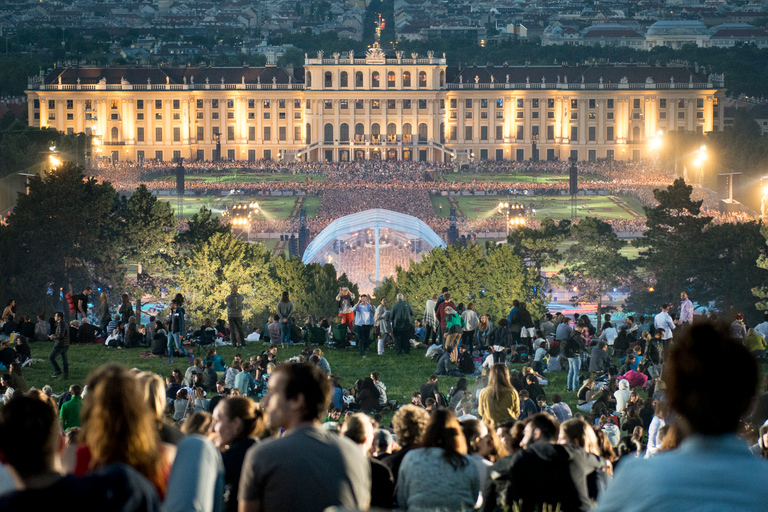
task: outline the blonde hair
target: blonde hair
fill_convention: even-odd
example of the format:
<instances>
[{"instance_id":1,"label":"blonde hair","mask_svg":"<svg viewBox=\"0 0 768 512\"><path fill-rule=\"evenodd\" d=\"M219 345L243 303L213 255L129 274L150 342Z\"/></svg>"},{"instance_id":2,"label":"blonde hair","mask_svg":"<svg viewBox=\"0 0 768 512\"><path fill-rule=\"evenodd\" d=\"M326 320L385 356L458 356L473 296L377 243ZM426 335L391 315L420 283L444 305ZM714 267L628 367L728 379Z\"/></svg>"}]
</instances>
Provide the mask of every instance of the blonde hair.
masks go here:
<instances>
[{"instance_id":1,"label":"blonde hair","mask_svg":"<svg viewBox=\"0 0 768 512\"><path fill-rule=\"evenodd\" d=\"M136 377L123 367L109 363L99 368L89 376L87 386L89 391L84 400L82 411L82 440L91 453L90 469L97 468L114 463L123 463L132 467L147 478L164 495L166 483L160 469L161 457L157 430L153 413L143 399L142 390Z\"/></svg>"},{"instance_id":2,"label":"blonde hair","mask_svg":"<svg viewBox=\"0 0 768 512\"><path fill-rule=\"evenodd\" d=\"M138 375L139 382L143 388L143 393L144 399L152 412L154 412L155 417L158 421L162 419L166 405L166 395L164 383L161 377L155 373L145 372Z\"/></svg>"}]
</instances>

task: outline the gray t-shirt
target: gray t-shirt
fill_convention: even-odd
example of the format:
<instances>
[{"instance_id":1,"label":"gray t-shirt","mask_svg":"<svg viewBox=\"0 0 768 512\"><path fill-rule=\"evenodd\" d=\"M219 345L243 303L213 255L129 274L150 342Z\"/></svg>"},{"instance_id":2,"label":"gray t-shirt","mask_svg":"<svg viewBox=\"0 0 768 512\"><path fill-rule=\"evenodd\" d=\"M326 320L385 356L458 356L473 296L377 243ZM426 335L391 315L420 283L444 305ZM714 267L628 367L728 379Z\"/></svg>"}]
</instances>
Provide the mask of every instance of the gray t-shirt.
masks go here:
<instances>
[{"instance_id":1,"label":"gray t-shirt","mask_svg":"<svg viewBox=\"0 0 768 512\"><path fill-rule=\"evenodd\" d=\"M313 425L303 425L295 428L282 438L273 439L254 446L248 450L243 464L238 499L246 501L260 501L263 512L321 512L328 507L334 506L352 510L368 510L370 502L371 476L370 464L358 446L348 439L321 429ZM299 481L302 491L296 491Z\"/></svg>"},{"instance_id":2,"label":"gray t-shirt","mask_svg":"<svg viewBox=\"0 0 768 512\"><path fill-rule=\"evenodd\" d=\"M243 295L239 293L232 293L225 298L225 303L227 307L227 313L228 317L235 318L242 317L243 299Z\"/></svg>"}]
</instances>

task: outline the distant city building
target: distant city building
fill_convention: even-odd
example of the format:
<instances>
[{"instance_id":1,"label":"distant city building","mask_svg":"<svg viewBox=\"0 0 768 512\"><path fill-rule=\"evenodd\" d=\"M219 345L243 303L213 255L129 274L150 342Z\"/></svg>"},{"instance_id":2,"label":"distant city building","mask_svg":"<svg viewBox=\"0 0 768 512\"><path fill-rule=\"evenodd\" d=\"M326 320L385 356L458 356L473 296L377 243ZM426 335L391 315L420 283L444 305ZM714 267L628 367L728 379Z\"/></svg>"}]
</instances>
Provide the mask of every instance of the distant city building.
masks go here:
<instances>
[{"instance_id":1,"label":"distant city building","mask_svg":"<svg viewBox=\"0 0 768 512\"><path fill-rule=\"evenodd\" d=\"M689 44L704 48L709 47L733 47L739 44L754 44L760 48L768 48L768 31L743 23L724 23L709 29L700 21L679 20L654 22L644 34L641 29L636 29L626 25L614 22L597 23L580 31L573 27L557 22L546 27L541 37L542 46L562 45L585 46L610 46L649 50L658 46L680 49L684 45Z\"/></svg>"},{"instance_id":2,"label":"distant city building","mask_svg":"<svg viewBox=\"0 0 768 512\"><path fill-rule=\"evenodd\" d=\"M29 125L97 135L106 156L114 160L189 159L346 161L356 159L386 159L436 161L559 159L639 159L651 156L650 142L659 130L706 132L722 129L723 75L708 74L696 66L679 65L666 67L630 64L563 66L476 66L460 68L447 66L444 56L397 53L391 56L374 46L365 55L345 54L306 56L303 68L113 67L58 68L28 81Z\"/></svg>"}]
</instances>

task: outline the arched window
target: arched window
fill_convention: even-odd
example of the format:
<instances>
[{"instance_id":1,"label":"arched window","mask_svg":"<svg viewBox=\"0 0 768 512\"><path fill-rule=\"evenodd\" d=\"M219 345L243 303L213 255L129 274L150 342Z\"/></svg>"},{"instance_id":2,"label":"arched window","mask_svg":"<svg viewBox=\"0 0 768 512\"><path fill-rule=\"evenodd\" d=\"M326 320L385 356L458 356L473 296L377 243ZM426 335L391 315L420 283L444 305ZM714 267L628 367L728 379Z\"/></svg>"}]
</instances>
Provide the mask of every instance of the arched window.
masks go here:
<instances>
[{"instance_id":1,"label":"arched window","mask_svg":"<svg viewBox=\"0 0 768 512\"><path fill-rule=\"evenodd\" d=\"M403 87L410 87L411 85L411 74L408 70L403 73Z\"/></svg>"},{"instance_id":2,"label":"arched window","mask_svg":"<svg viewBox=\"0 0 768 512\"><path fill-rule=\"evenodd\" d=\"M357 71L355 75L355 86L358 87L363 87L363 74L361 71Z\"/></svg>"},{"instance_id":3,"label":"arched window","mask_svg":"<svg viewBox=\"0 0 768 512\"><path fill-rule=\"evenodd\" d=\"M641 140L641 131L639 126L635 126L634 128L633 126L632 136L632 140L636 142Z\"/></svg>"},{"instance_id":4,"label":"arched window","mask_svg":"<svg viewBox=\"0 0 768 512\"><path fill-rule=\"evenodd\" d=\"M307 87L311 88L312 84L312 77L311 72L306 72L306 83Z\"/></svg>"},{"instance_id":5,"label":"arched window","mask_svg":"<svg viewBox=\"0 0 768 512\"><path fill-rule=\"evenodd\" d=\"M355 126L355 141L360 142L364 141L364 125L361 123L357 123Z\"/></svg>"},{"instance_id":6,"label":"arched window","mask_svg":"<svg viewBox=\"0 0 768 512\"><path fill-rule=\"evenodd\" d=\"M305 143L309 146L312 142L311 131L311 125L310 123L306 123L306 133L305 135L306 139Z\"/></svg>"},{"instance_id":7,"label":"arched window","mask_svg":"<svg viewBox=\"0 0 768 512\"><path fill-rule=\"evenodd\" d=\"M348 74L346 71L342 71L340 75L340 87L348 87Z\"/></svg>"},{"instance_id":8,"label":"arched window","mask_svg":"<svg viewBox=\"0 0 768 512\"><path fill-rule=\"evenodd\" d=\"M412 131L412 127L410 123L404 123L402 128L403 140L406 144L411 142Z\"/></svg>"},{"instance_id":9,"label":"arched window","mask_svg":"<svg viewBox=\"0 0 768 512\"><path fill-rule=\"evenodd\" d=\"M395 123L389 123L387 126L387 135L396 135L396 127Z\"/></svg>"},{"instance_id":10,"label":"arched window","mask_svg":"<svg viewBox=\"0 0 768 512\"><path fill-rule=\"evenodd\" d=\"M334 128L332 123L327 123L324 127L324 142L333 142L333 138Z\"/></svg>"},{"instance_id":11,"label":"arched window","mask_svg":"<svg viewBox=\"0 0 768 512\"><path fill-rule=\"evenodd\" d=\"M418 77L419 75L419 87L422 88L427 86L427 81L426 72L422 71L420 71Z\"/></svg>"},{"instance_id":12,"label":"arched window","mask_svg":"<svg viewBox=\"0 0 768 512\"><path fill-rule=\"evenodd\" d=\"M426 123L423 123L419 124L418 129L419 142L426 142L427 140L428 129Z\"/></svg>"},{"instance_id":13,"label":"arched window","mask_svg":"<svg viewBox=\"0 0 768 512\"><path fill-rule=\"evenodd\" d=\"M348 142L349 140L349 125L346 123L342 123L340 126L340 131L339 140L342 142Z\"/></svg>"},{"instance_id":14,"label":"arched window","mask_svg":"<svg viewBox=\"0 0 768 512\"><path fill-rule=\"evenodd\" d=\"M388 88L389 87L395 87L395 74L393 71L389 71L387 75Z\"/></svg>"},{"instance_id":15,"label":"arched window","mask_svg":"<svg viewBox=\"0 0 768 512\"><path fill-rule=\"evenodd\" d=\"M113 142L117 142L119 138L119 131L117 127L113 127L111 130L111 141Z\"/></svg>"},{"instance_id":16,"label":"arched window","mask_svg":"<svg viewBox=\"0 0 768 512\"><path fill-rule=\"evenodd\" d=\"M374 135L380 135L380 125L377 123L373 123L371 127L371 134Z\"/></svg>"},{"instance_id":17,"label":"arched window","mask_svg":"<svg viewBox=\"0 0 768 512\"><path fill-rule=\"evenodd\" d=\"M326 72L324 76L325 78L324 83L325 81L325 88L331 88L332 86L332 74L330 71Z\"/></svg>"},{"instance_id":18,"label":"arched window","mask_svg":"<svg viewBox=\"0 0 768 512\"><path fill-rule=\"evenodd\" d=\"M442 88L445 84L445 73L442 69L440 72L440 85Z\"/></svg>"},{"instance_id":19,"label":"arched window","mask_svg":"<svg viewBox=\"0 0 768 512\"><path fill-rule=\"evenodd\" d=\"M446 124L442 123L440 125L440 141L441 143L445 143L445 125Z\"/></svg>"},{"instance_id":20,"label":"arched window","mask_svg":"<svg viewBox=\"0 0 768 512\"><path fill-rule=\"evenodd\" d=\"M378 71L374 71L372 75L372 85L370 86L378 88L380 85L380 75Z\"/></svg>"}]
</instances>

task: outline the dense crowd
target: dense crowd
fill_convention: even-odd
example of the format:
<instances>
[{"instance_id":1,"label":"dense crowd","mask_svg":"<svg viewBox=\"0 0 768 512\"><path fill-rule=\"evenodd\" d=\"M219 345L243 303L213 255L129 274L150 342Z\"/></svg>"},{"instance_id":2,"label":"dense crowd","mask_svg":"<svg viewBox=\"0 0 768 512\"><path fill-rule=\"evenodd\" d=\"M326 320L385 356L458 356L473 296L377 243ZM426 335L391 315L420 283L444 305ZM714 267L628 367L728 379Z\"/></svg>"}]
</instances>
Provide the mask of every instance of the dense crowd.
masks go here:
<instances>
[{"instance_id":1,"label":"dense crowd","mask_svg":"<svg viewBox=\"0 0 768 512\"><path fill-rule=\"evenodd\" d=\"M321 231L331 221L340 216L374 207L383 207L418 217L437 231L444 231L449 225L445 219L436 218L430 202L430 196L453 193L531 193L537 196L560 195L568 190L568 180L519 181L519 173L535 173L540 175L567 176L569 163L557 161L523 162L507 161L503 162L483 161L462 165L456 181L447 178L459 170L452 164L424 162L369 161L342 163L318 163L261 161L251 162L194 162L184 165L189 177L201 177L235 168L246 176L241 182L197 180L187 180L186 189L205 194L228 193L234 189L243 194L252 195L269 194L275 191L289 191L294 194L320 195L322 199L317 218L309 220L309 228L314 233ZM664 169L650 161L628 162L579 162L579 189L634 198L644 206L652 207L658 204L653 195L654 189L666 187L672 183L672 176ZM94 173L100 180L109 181L119 190L133 190L142 183L154 190L171 190L175 188L174 180L154 180L159 177L175 175L176 166L171 163L148 161L141 166L126 162L112 164L100 163ZM719 213L717 195L709 189L694 188L692 199L703 201L703 214L713 217L714 224L751 219L747 213ZM499 218L469 220L465 228L478 233L503 230L505 226ZM248 181L248 173L276 173L307 176L305 180ZM639 232L645 229L643 219L609 221L619 232ZM290 221L267 220L258 222L254 229L282 231L290 226ZM461 181L461 174L466 172L493 176L494 180ZM498 180L499 175L508 176L509 180Z\"/></svg>"},{"instance_id":2,"label":"dense crowd","mask_svg":"<svg viewBox=\"0 0 768 512\"><path fill-rule=\"evenodd\" d=\"M51 508L134 511L322 511L331 506L349 510L394 509L413 511L591 510L683 510L706 509L763 511L768 494L768 388L754 401L759 373L755 358L765 358L768 320L750 328L739 314L729 326L696 318L688 296L683 292L676 316L665 303L655 316L614 322L608 314L596 328L587 316L547 315L534 319L524 303L516 301L506 318L493 319L463 304L455 304L447 287L427 301L420 316L400 293L390 310L385 300L374 308L366 295L357 298L346 288L339 289L337 320L309 319L301 326L287 293L276 303L274 318L263 331L249 334L248 344L267 341L268 349L246 361L238 352L228 366L212 345L205 358L190 358L187 369L170 367L166 377L109 364L94 370L85 383L72 383L61 397L48 386L38 391L27 386L20 363L26 334L46 338L45 330L29 332L14 300L2 312L0 332L14 332L14 350L5 340L0 346L0 361L11 370L0 376L4 402L0 415L0 510L43 510ZM335 350L309 346L308 336L322 345L337 338L335 326L344 333L340 344L357 343L362 358L368 345L375 342L379 356L393 345L400 365L407 365L412 348L427 346L438 367L404 405L387 395L386 372L370 372L345 390L332 372ZM199 329L246 347L237 319L243 309L242 297L235 286L225 301L228 319ZM173 334L197 329L184 326L183 297L176 294L170 316L153 327L163 349L178 349ZM54 353L66 354L71 326L58 313L54 333ZM561 372L578 399L572 408L550 384ZM300 356L281 362L278 343L308 342ZM88 288L73 301L84 326L89 315ZM727 387L711 376L722 371L722 360L732 365ZM459 377L449 391L440 385L443 376ZM117 315L133 315L125 297Z\"/></svg>"}]
</instances>

